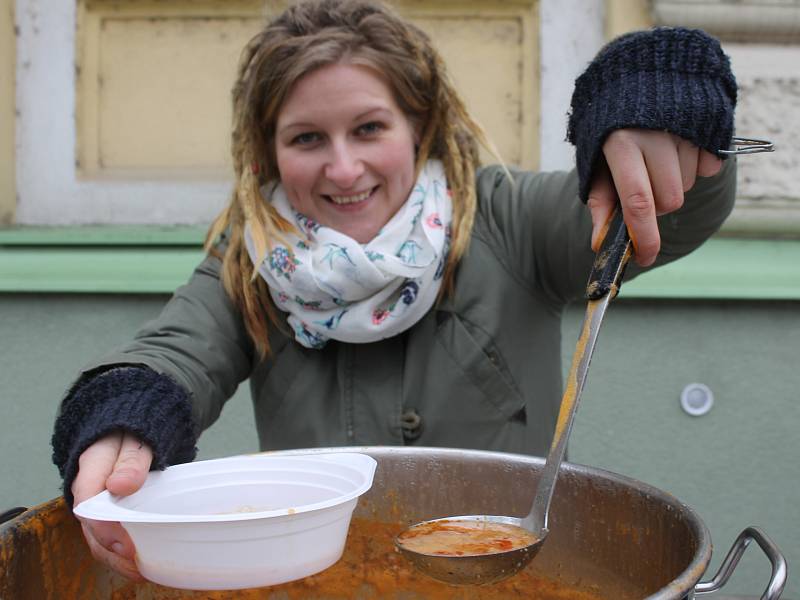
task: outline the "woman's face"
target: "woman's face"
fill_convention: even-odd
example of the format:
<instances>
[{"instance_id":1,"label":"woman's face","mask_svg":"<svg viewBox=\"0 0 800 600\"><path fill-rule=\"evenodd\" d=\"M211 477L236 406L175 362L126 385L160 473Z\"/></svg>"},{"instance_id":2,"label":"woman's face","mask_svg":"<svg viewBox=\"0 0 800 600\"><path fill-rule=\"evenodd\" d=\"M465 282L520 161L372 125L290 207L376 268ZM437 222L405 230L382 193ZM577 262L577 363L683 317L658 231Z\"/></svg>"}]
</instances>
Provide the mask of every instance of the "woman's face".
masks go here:
<instances>
[{"instance_id":1,"label":"woman's face","mask_svg":"<svg viewBox=\"0 0 800 600\"><path fill-rule=\"evenodd\" d=\"M398 106L388 85L372 68L348 63L336 63L315 70L298 80L279 111L276 124L275 150L281 181L295 210L362 243L369 242L405 202L414 183L415 133L410 121Z\"/></svg>"}]
</instances>

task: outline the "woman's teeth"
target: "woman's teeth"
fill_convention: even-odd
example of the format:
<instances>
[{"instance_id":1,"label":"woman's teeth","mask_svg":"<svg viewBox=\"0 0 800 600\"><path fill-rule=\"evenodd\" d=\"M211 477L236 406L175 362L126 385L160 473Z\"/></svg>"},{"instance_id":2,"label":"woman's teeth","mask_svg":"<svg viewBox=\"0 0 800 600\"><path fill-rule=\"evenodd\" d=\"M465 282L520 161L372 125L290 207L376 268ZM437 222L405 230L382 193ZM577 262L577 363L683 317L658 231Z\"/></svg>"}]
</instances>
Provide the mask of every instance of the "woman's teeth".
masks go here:
<instances>
[{"instance_id":1,"label":"woman's teeth","mask_svg":"<svg viewBox=\"0 0 800 600\"><path fill-rule=\"evenodd\" d=\"M336 196L330 195L329 198L336 204L342 205L360 202L365 200L369 197L373 190L368 190L359 194L350 196Z\"/></svg>"}]
</instances>

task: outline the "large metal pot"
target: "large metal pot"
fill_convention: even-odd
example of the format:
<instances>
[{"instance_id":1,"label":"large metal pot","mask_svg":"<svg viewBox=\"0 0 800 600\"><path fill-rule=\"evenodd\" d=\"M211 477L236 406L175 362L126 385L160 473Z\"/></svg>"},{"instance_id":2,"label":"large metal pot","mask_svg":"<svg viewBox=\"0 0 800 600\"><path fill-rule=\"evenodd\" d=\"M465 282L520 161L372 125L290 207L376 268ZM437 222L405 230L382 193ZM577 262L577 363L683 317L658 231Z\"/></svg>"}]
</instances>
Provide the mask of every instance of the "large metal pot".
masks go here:
<instances>
[{"instance_id":1,"label":"large metal pot","mask_svg":"<svg viewBox=\"0 0 800 600\"><path fill-rule=\"evenodd\" d=\"M551 531L541 552L524 572L499 587L463 588L447 586L414 573L392 549L391 536L410 523L454 514L527 514L543 460L519 455L453 449L369 447L356 449L374 457L379 462L372 490L360 499L343 560L330 570L296 584L251 591L193 594L148 584L133 584L92 561L75 521L60 498L28 511L0 527L0 599L114 598L118 599L225 598L495 598L524 597L568 599L641 600L691 600L696 593L718 590L726 581L748 543L754 538L772 561L773 570L762 599L779 599L786 579L786 563L780 552L760 530L748 527L739 538L713 580L698 584L711 558L711 540L706 527L693 510L675 498L649 485L598 469L570 464L563 464L550 513ZM348 451L352 448L295 451Z\"/></svg>"}]
</instances>

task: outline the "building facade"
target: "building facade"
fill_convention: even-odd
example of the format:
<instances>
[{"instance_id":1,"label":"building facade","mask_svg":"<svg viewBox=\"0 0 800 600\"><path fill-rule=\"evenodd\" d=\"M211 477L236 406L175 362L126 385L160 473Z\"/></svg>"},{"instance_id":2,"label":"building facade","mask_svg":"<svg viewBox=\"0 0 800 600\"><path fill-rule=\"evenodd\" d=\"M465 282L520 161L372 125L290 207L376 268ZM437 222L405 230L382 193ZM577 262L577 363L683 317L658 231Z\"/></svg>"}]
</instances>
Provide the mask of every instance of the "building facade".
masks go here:
<instances>
[{"instance_id":1,"label":"building facade","mask_svg":"<svg viewBox=\"0 0 800 600\"><path fill-rule=\"evenodd\" d=\"M800 563L800 407L800 187L796 184L800 151L800 0L398 0L394 5L432 34L470 108L489 133L507 162L533 169L569 169L574 159L564 137L573 81L605 41L627 31L658 25L700 26L721 39L740 83L737 135L772 139L778 151L741 160L737 208L722 232L693 255L626 285L605 324L571 442L571 460L628 475L671 492L697 510L709 526L716 548L712 571L739 531L749 525L762 525L784 551L791 565ZM57 473L50 463L49 437L59 398L81 364L128 338L142 321L153 316L199 260L204 230L230 194L229 92L239 50L265 19L286 4L277 0L82 0L52 3L41 0L1 0L0 5L0 340L0 409L7 484L0 486L0 501L9 506L39 503L59 494ZM200 439L202 458L257 449L245 386L241 387L218 424ZM751 549L729 587L730 593L760 594L769 574L764 561ZM568 365L584 307L570 309L564 324L564 364ZM786 596L800 598L798 582L790 580Z\"/></svg>"}]
</instances>

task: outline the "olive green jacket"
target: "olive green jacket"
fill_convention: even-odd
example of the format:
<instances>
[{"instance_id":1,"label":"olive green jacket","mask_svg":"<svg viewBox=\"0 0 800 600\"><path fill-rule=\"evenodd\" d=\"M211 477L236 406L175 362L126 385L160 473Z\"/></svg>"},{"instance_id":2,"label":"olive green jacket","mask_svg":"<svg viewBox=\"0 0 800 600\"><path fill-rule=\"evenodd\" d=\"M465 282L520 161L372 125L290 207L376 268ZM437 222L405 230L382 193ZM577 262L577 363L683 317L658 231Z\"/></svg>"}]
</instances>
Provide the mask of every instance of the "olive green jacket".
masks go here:
<instances>
[{"instance_id":1,"label":"olive green jacket","mask_svg":"<svg viewBox=\"0 0 800 600\"><path fill-rule=\"evenodd\" d=\"M589 244L591 226L589 212L579 199L575 172L533 173L515 171L513 184L498 166L481 169L477 180L479 204L470 246L457 270L454 293L435 306L423 319L401 335L374 343L352 344L331 341L321 350L307 349L274 327L270 335L271 357L259 362L239 316L221 287L219 259L207 258L196 270L188 283L177 290L158 318L146 325L129 345L87 368L87 372L117 364L142 364L169 376L189 392L197 433L211 425L239 384L249 378L261 449L354 445L420 445L487 449L544 455L551 439L562 389L561 318L566 303L581 298L593 259ZM721 175L697 181L680 211L661 219L662 249L658 265L688 254L716 231L732 208L735 194L735 160L727 160ZM641 271L631 264L628 279Z\"/></svg>"}]
</instances>

